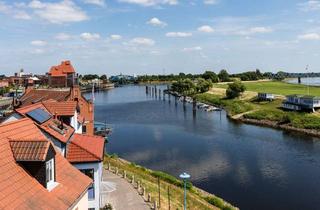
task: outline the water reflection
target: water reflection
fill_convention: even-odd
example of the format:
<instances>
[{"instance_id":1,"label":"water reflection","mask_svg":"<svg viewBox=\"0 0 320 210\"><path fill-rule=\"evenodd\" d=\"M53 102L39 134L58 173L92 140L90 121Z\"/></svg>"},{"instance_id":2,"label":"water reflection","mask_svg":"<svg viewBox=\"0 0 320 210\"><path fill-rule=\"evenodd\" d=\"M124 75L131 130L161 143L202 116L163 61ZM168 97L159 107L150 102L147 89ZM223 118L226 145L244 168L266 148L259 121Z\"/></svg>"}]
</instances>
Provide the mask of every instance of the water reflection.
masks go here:
<instances>
[{"instance_id":1,"label":"water reflection","mask_svg":"<svg viewBox=\"0 0 320 210\"><path fill-rule=\"evenodd\" d=\"M183 171L187 171L192 174L192 183L206 190L222 197L243 209L315 209L314 207L320 205L319 197L320 193L320 144L318 138L310 137L295 133L243 124L230 121L226 118L226 112L207 113L199 110L194 116L191 104L186 104L185 109L181 102L171 103L168 98L164 101L145 94L145 87L132 86L120 88L107 92L97 93L96 98L96 104L95 108L97 121L105 121L113 125L114 130L107 146L107 152L116 153L129 160L156 170L162 170L176 176Z\"/></svg>"}]
</instances>

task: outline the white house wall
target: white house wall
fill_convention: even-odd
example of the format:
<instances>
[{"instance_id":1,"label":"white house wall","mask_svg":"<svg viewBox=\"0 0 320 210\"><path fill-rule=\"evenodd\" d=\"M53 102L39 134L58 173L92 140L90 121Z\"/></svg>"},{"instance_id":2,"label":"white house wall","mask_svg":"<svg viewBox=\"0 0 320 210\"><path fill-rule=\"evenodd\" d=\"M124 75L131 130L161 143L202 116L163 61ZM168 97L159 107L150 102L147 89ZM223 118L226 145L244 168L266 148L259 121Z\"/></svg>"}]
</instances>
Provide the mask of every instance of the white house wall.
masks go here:
<instances>
[{"instance_id":1,"label":"white house wall","mask_svg":"<svg viewBox=\"0 0 320 210\"><path fill-rule=\"evenodd\" d=\"M74 205L72 209L73 210L88 210L89 206L88 208L88 192L86 192L77 203L77 204Z\"/></svg>"},{"instance_id":2,"label":"white house wall","mask_svg":"<svg viewBox=\"0 0 320 210\"><path fill-rule=\"evenodd\" d=\"M88 203L89 208L95 208L95 210L99 210L100 206L100 187L102 176L102 171L103 163L101 162L96 162L94 163L81 163L73 164L73 166L74 166L80 170L81 169L94 169L94 179L95 199L93 200L89 200Z\"/></svg>"}]
</instances>

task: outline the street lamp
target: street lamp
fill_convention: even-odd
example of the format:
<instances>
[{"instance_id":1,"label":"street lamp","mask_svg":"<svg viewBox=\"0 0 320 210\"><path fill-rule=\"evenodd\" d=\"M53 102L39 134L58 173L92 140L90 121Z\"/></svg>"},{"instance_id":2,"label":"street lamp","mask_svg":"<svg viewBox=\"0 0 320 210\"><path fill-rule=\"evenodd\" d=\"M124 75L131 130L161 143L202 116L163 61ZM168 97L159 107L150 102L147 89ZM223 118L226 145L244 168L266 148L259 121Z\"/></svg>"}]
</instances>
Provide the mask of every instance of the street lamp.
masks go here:
<instances>
[{"instance_id":1,"label":"street lamp","mask_svg":"<svg viewBox=\"0 0 320 210\"><path fill-rule=\"evenodd\" d=\"M186 205L187 207L186 194L186 184L187 178L188 180L191 176L185 172L179 175L181 176L179 176L182 180L183 178L184 186L184 210L188 209L187 208Z\"/></svg>"}]
</instances>

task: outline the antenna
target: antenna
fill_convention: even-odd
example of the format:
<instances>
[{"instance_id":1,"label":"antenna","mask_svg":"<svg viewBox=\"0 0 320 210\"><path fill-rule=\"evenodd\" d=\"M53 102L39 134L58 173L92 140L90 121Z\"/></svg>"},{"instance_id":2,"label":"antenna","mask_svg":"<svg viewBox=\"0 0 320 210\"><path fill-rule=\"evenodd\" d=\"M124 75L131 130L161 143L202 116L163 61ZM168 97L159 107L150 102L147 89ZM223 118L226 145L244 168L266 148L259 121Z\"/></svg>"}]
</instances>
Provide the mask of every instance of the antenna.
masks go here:
<instances>
[{"instance_id":1,"label":"antenna","mask_svg":"<svg viewBox=\"0 0 320 210\"><path fill-rule=\"evenodd\" d=\"M307 92L309 96L310 94L309 81L309 76L308 72L309 68L309 65L306 66L307 80Z\"/></svg>"}]
</instances>

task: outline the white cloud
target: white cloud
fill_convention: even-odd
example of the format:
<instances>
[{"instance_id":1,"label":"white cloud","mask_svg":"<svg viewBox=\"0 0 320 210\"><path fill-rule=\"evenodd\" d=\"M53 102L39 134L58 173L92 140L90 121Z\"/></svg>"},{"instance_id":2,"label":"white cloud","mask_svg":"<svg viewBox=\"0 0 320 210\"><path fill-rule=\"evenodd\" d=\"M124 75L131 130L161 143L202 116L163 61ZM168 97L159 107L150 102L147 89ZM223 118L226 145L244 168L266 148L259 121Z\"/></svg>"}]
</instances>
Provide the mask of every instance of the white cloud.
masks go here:
<instances>
[{"instance_id":1,"label":"white cloud","mask_svg":"<svg viewBox=\"0 0 320 210\"><path fill-rule=\"evenodd\" d=\"M197 30L201 32L207 33L211 33L215 31L214 30L211 26L205 25L202 26L197 29Z\"/></svg>"},{"instance_id":2,"label":"white cloud","mask_svg":"<svg viewBox=\"0 0 320 210\"><path fill-rule=\"evenodd\" d=\"M84 11L80 8L71 0L64 0L60 2L52 3L42 3L42 2L38 0L34 0L29 3L29 7L33 9L34 9L35 14L39 16L39 17L48 21L51 23L59 24L63 23L72 22L78 22L83 21L88 19L88 17Z\"/></svg>"},{"instance_id":3,"label":"white cloud","mask_svg":"<svg viewBox=\"0 0 320 210\"><path fill-rule=\"evenodd\" d=\"M273 29L266 27L254 27L250 28L246 30L243 30L236 33L240 35L244 35L248 36L246 35L258 34L269 33L273 32Z\"/></svg>"},{"instance_id":4,"label":"white cloud","mask_svg":"<svg viewBox=\"0 0 320 210\"><path fill-rule=\"evenodd\" d=\"M166 33L166 36L169 37L188 37L192 36L192 33L184 32L170 32Z\"/></svg>"},{"instance_id":5,"label":"white cloud","mask_svg":"<svg viewBox=\"0 0 320 210\"><path fill-rule=\"evenodd\" d=\"M86 41L94 41L100 39L100 34L94 33L90 33L86 32L81 34L80 33L80 38Z\"/></svg>"},{"instance_id":6,"label":"white cloud","mask_svg":"<svg viewBox=\"0 0 320 210\"><path fill-rule=\"evenodd\" d=\"M197 51L201 51L202 49L202 47L198 46L195 47L185 48L183 48L184 53L185 52Z\"/></svg>"},{"instance_id":7,"label":"white cloud","mask_svg":"<svg viewBox=\"0 0 320 210\"><path fill-rule=\"evenodd\" d=\"M110 38L113 40L118 40L122 39L122 36L121 35L113 34L114 35L110 35Z\"/></svg>"},{"instance_id":8,"label":"white cloud","mask_svg":"<svg viewBox=\"0 0 320 210\"><path fill-rule=\"evenodd\" d=\"M203 3L209 5L213 5L218 4L218 0L204 0Z\"/></svg>"},{"instance_id":9,"label":"white cloud","mask_svg":"<svg viewBox=\"0 0 320 210\"><path fill-rule=\"evenodd\" d=\"M310 0L308 1L303 3L299 3L298 5L302 11L308 12L309 11L315 11L320 10L320 1L316 0Z\"/></svg>"},{"instance_id":10,"label":"white cloud","mask_svg":"<svg viewBox=\"0 0 320 210\"><path fill-rule=\"evenodd\" d=\"M176 5L178 4L178 0L118 0L119 2L123 2L127 3L136 4L142 6L150 6L163 5L167 4L168 5Z\"/></svg>"},{"instance_id":11,"label":"white cloud","mask_svg":"<svg viewBox=\"0 0 320 210\"><path fill-rule=\"evenodd\" d=\"M86 33L82 33L80 36L80 38L86 41L94 41L100 39L100 35L96 33L92 33L84 32Z\"/></svg>"},{"instance_id":12,"label":"white cloud","mask_svg":"<svg viewBox=\"0 0 320 210\"><path fill-rule=\"evenodd\" d=\"M31 19L31 17L27 12L17 8L19 7L17 6L15 6L9 5L4 2L0 1L0 13L2 13L6 15L8 15L16 19L20 19L27 20Z\"/></svg>"},{"instance_id":13,"label":"white cloud","mask_svg":"<svg viewBox=\"0 0 320 210\"><path fill-rule=\"evenodd\" d=\"M98 6L105 6L105 1L103 0L84 0L84 3L97 5Z\"/></svg>"},{"instance_id":14,"label":"white cloud","mask_svg":"<svg viewBox=\"0 0 320 210\"><path fill-rule=\"evenodd\" d=\"M148 22L147 20L147 24L154 26L157 26L164 27L168 24L164 22L155 17L153 18L151 18Z\"/></svg>"},{"instance_id":15,"label":"white cloud","mask_svg":"<svg viewBox=\"0 0 320 210\"><path fill-rule=\"evenodd\" d=\"M142 37L135 37L137 38L133 38L132 41L131 39L129 43L134 45L145 46L153 46L155 43L155 41L151 39Z\"/></svg>"},{"instance_id":16,"label":"white cloud","mask_svg":"<svg viewBox=\"0 0 320 210\"><path fill-rule=\"evenodd\" d=\"M36 46L43 46L47 45L47 42L40 40L33 40L35 41L31 41L30 44Z\"/></svg>"},{"instance_id":17,"label":"white cloud","mask_svg":"<svg viewBox=\"0 0 320 210\"><path fill-rule=\"evenodd\" d=\"M55 38L55 39L63 41L70 40L72 38L71 35L64 33L60 33L56 35Z\"/></svg>"},{"instance_id":18,"label":"white cloud","mask_svg":"<svg viewBox=\"0 0 320 210\"><path fill-rule=\"evenodd\" d=\"M300 35L299 34L298 39L303 40L320 40L320 34L314 33L310 33L306 34Z\"/></svg>"}]
</instances>

